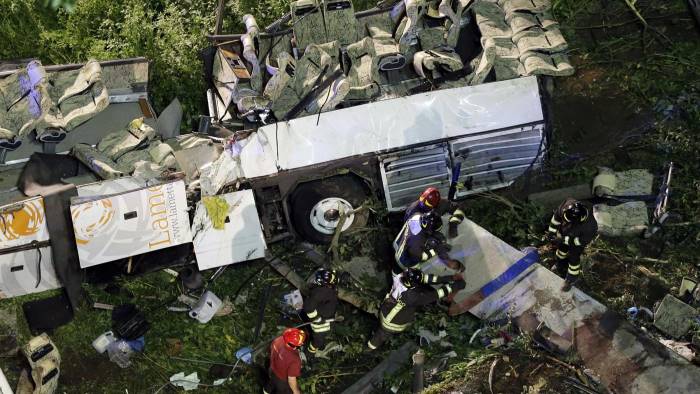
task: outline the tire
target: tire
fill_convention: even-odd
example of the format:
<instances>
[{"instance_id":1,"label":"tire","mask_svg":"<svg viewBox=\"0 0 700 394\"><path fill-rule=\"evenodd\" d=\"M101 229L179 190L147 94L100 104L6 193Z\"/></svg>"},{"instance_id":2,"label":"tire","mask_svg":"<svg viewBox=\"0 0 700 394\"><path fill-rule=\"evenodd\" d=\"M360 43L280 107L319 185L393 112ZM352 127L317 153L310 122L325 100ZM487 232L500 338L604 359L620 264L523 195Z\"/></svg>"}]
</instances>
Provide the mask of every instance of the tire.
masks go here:
<instances>
[{"instance_id":1,"label":"tire","mask_svg":"<svg viewBox=\"0 0 700 394\"><path fill-rule=\"evenodd\" d=\"M317 244L327 244L331 242L338 222L336 220L332 228L323 226L324 223L314 223L314 218L321 216L325 218L321 212L330 206L337 206L341 204L349 210L348 205L353 209L357 209L370 196L365 184L358 177L351 175L342 175L325 179L303 183L296 188L290 197L291 209L291 218L294 229L304 240ZM368 211L364 210L347 219L353 221L343 231L365 226L369 216ZM318 230L323 227L325 232Z\"/></svg>"}]
</instances>

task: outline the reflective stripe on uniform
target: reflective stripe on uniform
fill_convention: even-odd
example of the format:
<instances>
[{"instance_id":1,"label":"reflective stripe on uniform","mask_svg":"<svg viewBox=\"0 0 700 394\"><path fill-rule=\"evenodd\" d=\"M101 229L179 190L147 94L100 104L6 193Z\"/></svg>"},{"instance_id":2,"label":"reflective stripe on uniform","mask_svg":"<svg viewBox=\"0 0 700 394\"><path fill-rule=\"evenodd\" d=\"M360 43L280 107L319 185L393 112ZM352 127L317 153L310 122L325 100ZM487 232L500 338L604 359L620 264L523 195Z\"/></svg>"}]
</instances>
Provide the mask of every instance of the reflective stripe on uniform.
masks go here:
<instances>
[{"instance_id":1,"label":"reflective stripe on uniform","mask_svg":"<svg viewBox=\"0 0 700 394\"><path fill-rule=\"evenodd\" d=\"M398 246L396 250L395 257L396 262L400 264L401 256L405 247L408 236L408 220L403 226L396 239L395 242Z\"/></svg>"},{"instance_id":2,"label":"reflective stripe on uniform","mask_svg":"<svg viewBox=\"0 0 700 394\"><path fill-rule=\"evenodd\" d=\"M318 314L317 310L314 310L314 311L307 313L308 318L313 320L314 319L316 318Z\"/></svg>"},{"instance_id":3,"label":"reflective stripe on uniform","mask_svg":"<svg viewBox=\"0 0 700 394\"><path fill-rule=\"evenodd\" d=\"M378 348L372 344L370 339L367 343L368 348L370 348L371 350L375 350Z\"/></svg>"},{"instance_id":4,"label":"reflective stripe on uniform","mask_svg":"<svg viewBox=\"0 0 700 394\"><path fill-rule=\"evenodd\" d=\"M548 228L548 231L554 233L558 232L556 231L558 230L550 225Z\"/></svg>"},{"instance_id":5,"label":"reflective stripe on uniform","mask_svg":"<svg viewBox=\"0 0 700 394\"><path fill-rule=\"evenodd\" d=\"M452 214L452 215L449 220L450 223L457 223L457 224L461 223L466 216L464 212L460 209L456 209Z\"/></svg>"},{"instance_id":6,"label":"reflective stripe on uniform","mask_svg":"<svg viewBox=\"0 0 700 394\"><path fill-rule=\"evenodd\" d=\"M552 216L551 221L550 220L551 225L556 226L560 225L562 223L558 221L557 221L555 217L556 216Z\"/></svg>"},{"instance_id":7,"label":"reflective stripe on uniform","mask_svg":"<svg viewBox=\"0 0 700 394\"><path fill-rule=\"evenodd\" d=\"M558 249L556 252L556 256L561 259L563 259L567 257L568 256L568 252L565 252Z\"/></svg>"},{"instance_id":8,"label":"reflective stripe on uniform","mask_svg":"<svg viewBox=\"0 0 700 394\"><path fill-rule=\"evenodd\" d=\"M316 353L318 349L313 346L313 344L309 344L309 345L308 349L310 353Z\"/></svg>"},{"instance_id":9,"label":"reflective stripe on uniform","mask_svg":"<svg viewBox=\"0 0 700 394\"><path fill-rule=\"evenodd\" d=\"M429 274L423 274L422 279L422 283L427 284L435 283L437 279L437 275Z\"/></svg>"},{"instance_id":10,"label":"reflective stripe on uniform","mask_svg":"<svg viewBox=\"0 0 700 394\"><path fill-rule=\"evenodd\" d=\"M569 245L570 238L569 236L565 236L564 239L564 244Z\"/></svg>"},{"instance_id":11,"label":"reflective stripe on uniform","mask_svg":"<svg viewBox=\"0 0 700 394\"><path fill-rule=\"evenodd\" d=\"M568 268L568 274L573 275L575 276L580 274L581 270L581 265L579 264L577 265L569 265Z\"/></svg>"},{"instance_id":12,"label":"reflective stripe on uniform","mask_svg":"<svg viewBox=\"0 0 700 394\"><path fill-rule=\"evenodd\" d=\"M436 256L437 253L432 249L431 249L426 252L423 252L422 255L422 261L424 261L428 260L433 257Z\"/></svg>"},{"instance_id":13,"label":"reflective stripe on uniform","mask_svg":"<svg viewBox=\"0 0 700 394\"><path fill-rule=\"evenodd\" d=\"M437 290L438 296L438 298L442 298L447 295L449 295L452 291L452 289L450 285L448 284L444 286Z\"/></svg>"},{"instance_id":14,"label":"reflective stripe on uniform","mask_svg":"<svg viewBox=\"0 0 700 394\"><path fill-rule=\"evenodd\" d=\"M396 324L391 322L396 316L405 306L403 302L399 300L395 306L390 310L386 317L380 313L380 320L382 327L389 331L396 332L402 332L408 325L408 323L404 324Z\"/></svg>"},{"instance_id":15,"label":"reflective stripe on uniform","mask_svg":"<svg viewBox=\"0 0 700 394\"><path fill-rule=\"evenodd\" d=\"M325 322L321 323L312 323L311 326L313 332L317 333L321 333L330 331L330 322Z\"/></svg>"},{"instance_id":16,"label":"reflective stripe on uniform","mask_svg":"<svg viewBox=\"0 0 700 394\"><path fill-rule=\"evenodd\" d=\"M582 244L579 237L575 237L574 240L574 245L579 246L583 245Z\"/></svg>"}]
</instances>

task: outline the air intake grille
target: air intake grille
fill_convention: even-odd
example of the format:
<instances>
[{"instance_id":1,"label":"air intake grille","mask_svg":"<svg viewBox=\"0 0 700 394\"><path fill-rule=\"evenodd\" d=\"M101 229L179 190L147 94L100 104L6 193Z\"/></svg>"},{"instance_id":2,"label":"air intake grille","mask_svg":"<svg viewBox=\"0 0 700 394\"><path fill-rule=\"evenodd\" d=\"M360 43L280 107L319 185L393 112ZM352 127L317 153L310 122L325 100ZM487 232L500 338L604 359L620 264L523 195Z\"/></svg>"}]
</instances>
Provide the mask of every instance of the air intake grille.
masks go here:
<instances>
[{"instance_id":1,"label":"air intake grille","mask_svg":"<svg viewBox=\"0 0 700 394\"><path fill-rule=\"evenodd\" d=\"M542 124L468 137L450 141L450 147L453 163L461 163L461 168L456 198L487 190L491 190L511 185L513 181L531 167L535 168L540 166L546 147L544 137L544 126Z\"/></svg>"},{"instance_id":2,"label":"air intake grille","mask_svg":"<svg viewBox=\"0 0 700 394\"><path fill-rule=\"evenodd\" d=\"M388 209L392 211L400 210L417 199L424 189L431 186L438 188L443 195L447 196L450 184L451 174L448 161L449 155L446 143L413 149L384 156L380 158L380 167Z\"/></svg>"}]
</instances>

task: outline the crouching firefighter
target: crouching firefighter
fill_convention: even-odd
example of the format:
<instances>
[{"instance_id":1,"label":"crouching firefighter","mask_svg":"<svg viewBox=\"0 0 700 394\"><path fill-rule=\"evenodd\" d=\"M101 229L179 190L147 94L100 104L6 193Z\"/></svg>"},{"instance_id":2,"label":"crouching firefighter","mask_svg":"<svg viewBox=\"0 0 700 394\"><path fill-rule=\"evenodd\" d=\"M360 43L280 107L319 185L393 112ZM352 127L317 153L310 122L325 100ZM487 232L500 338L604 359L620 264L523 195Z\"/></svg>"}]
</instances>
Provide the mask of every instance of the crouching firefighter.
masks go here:
<instances>
[{"instance_id":1,"label":"crouching firefighter","mask_svg":"<svg viewBox=\"0 0 700 394\"><path fill-rule=\"evenodd\" d=\"M426 262L436 256L440 258L442 262L452 269L460 270L462 266L460 262L450 257L448 253L450 248L443 236L439 231L442 225L442 220L438 214L434 211L430 211L425 213L416 213L407 220L394 241L395 257L396 264L392 271L395 277L408 268L415 268L419 269L422 263Z\"/></svg>"},{"instance_id":2,"label":"crouching firefighter","mask_svg":"<svg viewBox=\"0 0 700 394\"><path fill-rule=\"evenodd\" d=\"M308 348L309 352L313 354L325 348L326 338L331 329L331 320L334 318L338 302L337 291L338 276L335 270L328 270L323 268L316 271L313 283L310 288L308 297L304 297L304 303L303 310L311 322L312 336L312 340Z\"/></svg>"},{"instance_id":3,"label":"crouching firefighter","mask_svg":"<svg viewBox=\"0 0 700 394\"><path fill-rule=\"evenodd\" d=\"M404 222L408 221L412 216L418 213L436 212L440 217L448 212L453 212L449 220L448 237L453 238L458 235L458 226L463 221L466 216L464 212L459 208L457 204L441 197L439 190L433 187L429 187L421 194L418 200L409 205L405 212L404 218Z\"/></svg>"},{"instance_id":4,"label":"crouching firefighter","mask_svg":"<svg viewBox=\"0 0 700 394\"><path fill-rule=\"evenodd\" d=\"M569 197L555 211L551 219L545 238L555 246L556 270L560 276L565 276L566 280L563 290L567 291L579 280L581 272L581 265L580 258L584 249L593 239L597 232L597 223L593 215L589 214L589 209L581 202Z\"/></svg>"},{"instance_id":5,"label":"crouching firefighter","mask_svg":"<svg viewBox=\"0 0 700 394\"><path fill-rule=\"evenodd\" d=\"M282 335L274 339L270 346L270 356L269 379L263 390L263 394L301 394L297 380L301 373L301 368L302 362L299 354L299 350L305 342L306 338L306 332L297 328L287 328Z\"/></svg>"},{"instance_id":6,"label":"crouching firefighter","mask_svg":"<svg viewBox=\"0 0 700 394\"><path fill-rule=\"evenodd\" d=\"M445 276L427 275L416 269L408 269L399 276L395 277L392 288L381 304L379 313L380 325L367 344L370 351L379 348L392 334L404 332L414 319L418 308L428 305L448 296L454 292L464 289L466 282L459 276ZM431 286L433 284L444 284L437 289Z\"/></svg>"}]
</instances>

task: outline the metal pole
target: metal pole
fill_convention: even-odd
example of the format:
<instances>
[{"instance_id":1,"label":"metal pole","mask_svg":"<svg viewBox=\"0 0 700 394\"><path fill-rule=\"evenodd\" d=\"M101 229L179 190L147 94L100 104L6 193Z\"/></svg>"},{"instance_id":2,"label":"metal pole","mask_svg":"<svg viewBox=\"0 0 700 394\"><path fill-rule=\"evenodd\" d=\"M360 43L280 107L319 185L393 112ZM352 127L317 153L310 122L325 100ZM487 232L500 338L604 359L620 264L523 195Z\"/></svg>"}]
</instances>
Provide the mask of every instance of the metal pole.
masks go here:
<instances>
[{"instance_id":1,"label":"metal pole","mask_svg":"<svg viewBox=\"0 0 700 394\"><path fill-rule=\"evenodd\" d=\"M413 373L412 394L418 394L422 392L424 387L424 370L425 354L422 349L419 348L417 352L413 354L412 358L413 364Z\"/></svg>"}]
</instances>

